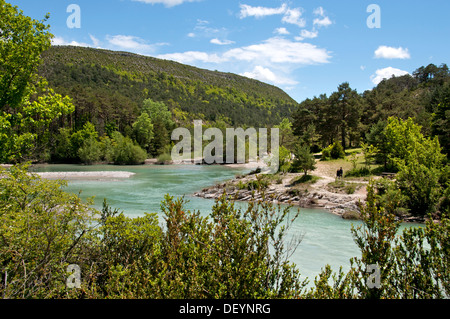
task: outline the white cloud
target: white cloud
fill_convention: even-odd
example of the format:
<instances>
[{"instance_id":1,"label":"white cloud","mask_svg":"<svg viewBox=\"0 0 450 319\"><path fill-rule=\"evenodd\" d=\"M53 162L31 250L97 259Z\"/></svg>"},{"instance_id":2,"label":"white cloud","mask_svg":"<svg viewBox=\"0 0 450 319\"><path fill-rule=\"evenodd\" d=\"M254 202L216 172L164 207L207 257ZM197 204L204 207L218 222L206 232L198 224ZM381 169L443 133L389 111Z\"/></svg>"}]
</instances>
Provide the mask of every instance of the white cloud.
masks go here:
<instances>
[{"instance_id":1,"label":"white cloud","mask_svg":"<svg viewBox=\"0 0 450 319\"><path fill-rule=\"evenodd\" d=\"M315 20L314 18L313 24L319 26L324 26L324 27L328 26L332 24L331 20L327 17L325 17L321 19L316 18Z\"/></svg>"},{"instance_id":2,"label":"white cloud","mask_svg":"<svg viewBox=\"0 0 450 319\"><path fill-rule=\"evenodd\" d=\"M162 4L166 6L167 7L171 7L175 6L180 5L186 2L192 2L201 1L199 0L134 0L132 1L136 1L154 5L155 4Z\"/></svg>"},{"instance_id":3,"label":"white cloud","mask_svg":"<svg viewBox=\"0 0 450 319\"><path fill-rule=\"evenodd\" d=\"M283 38L276 37L266 40L262 43L240 48L232 49L224 53L224 57L227 59L232 59L248 61L253 61L259 64L276 63L289 63L305 65L325 63L329 63L330 56L327 51L316 46L308 43L294 42Z\"/></svg>"},{"instance_id":4,"label":"white cloud","mask_svg":"<svg viewBox=\"0 0 450 319\"><path fill-rule=\"evenodd\" d=\"M152 45L146 44L144 40L140 39L139 37L124 35L119 35L109 36L108 34L107 39L109 43L110 44L121 49L129 50L135 52L153 52L154 50L154 46Z\"/></svg>"},{"instance_id":5,"label":"white cloud","mask_svg":"<svg viewBox=\"0 0 450 319\"><path fill-rule=\"evenodd\" d=\"M227 29L223 28L220 29L207 26L210 24L209 21L197 19L197 22L194 28L193 32L188 33L188 37L194 38L195 37L204 37L208 38L221 36L222 37L226 37L227 31Z\"/></svg>"},{"instance_id":6,"label":"white cloud","mask_svg":"<svg viewBox=\"0 0 450 319\"><path fill-rule=\"evenodd\" d=\"M73 46L86 47L91 47L96 45L94 43L94 45L86 43L74 41L67 41L62 37L56 36L52 39L51 44L56 46L63 45Z\"/></svg>"},{"instance_id":7,"label":"white cloud","mask_svg":"<svg viewBox=\"0 0 450 319\"><path fill-rule=\"evenodd\" d=\"M93 46L95 47L99 47L100 41L94 36L90 34L89 35L89 36L92 42L93 42Z\"/></svg>"},{"instance_id":8,"label":"white cloud","mask_svg":"<svg viewBox=\"0 0 450 319\"><path fill-rule=\"evenodd\" d=\"M228 45L233 44L236 42L229 40L220 40L216 38L215 38L211 40L210 39L210 43L220 45Z\"/></svg>"},{"instance_id":9,"label":"white cloud","mask_svg":"<svg viewBox=\"0 0 450 319\"><path fill-rule=\"evenodd\" d=\"M377 85L384 79L389 79L393 76L397 77L405 75L410 73L406 71L391 67L389 67L382 69L378 69L375 74L371 76L371 79L374 84Z\"/></svg>"},{"instance_id":10,"label":"white cloud","mask_svg":"<svg viewBox=\"0 0 450 319\"><path fill-rule=\"evenodd\" d=\"M392 47L385 46L383 45L384 46L379 46L377 50L375 52L375 58L394 59L408 59L410 58L410 54L408 49L407 48L405 49L401 47L396 48Z\"/></svg>"},{"instance_id":11,"label":"white cloud","mask_svg":"<svg viewBox=\"0 0 450 319\"><path fill-rule=\"evenodd\" d=\"M312 12L316 15L322 16L322 18L325 14L325 12L323 8L324 7L319 7L317 8Z\"/></svg>"},{"instance_id":12,"label":"white cloud","mask_svg":"<svg viewBox=\"0 0 450 319\"><path fill-rule=\"evenodd\" d=\"M302 18L302 11L300 8L297 8L293 9L288 9L285 14L282 20L283 23L287 23L296 25L300 27L304 27L306 25L306 21Z\"/></svg>"},{"instance_id":13,"label":"white cloud","mask_svg":"<svg viewBox=\"0 0 450 319\"><path fill-rule=\"evenodd\" d=\"M276 29L275 28L274 33L276 33L280 35L287 35L291 33L286 29L287 28L281 27Z\"/></svg>"},{"instance_id":14,"label":"white cloud","mask_svg":"<svg viewBox=\"0 0 450 319\"><path fill-rule=\"evenodd\" d=\"M159 55L159 58L175 60L182 63L192 63L196 61L211 63L219 63L237 61L251 62L255 64L265 66L275 64L279 65L283 64L308 65L328 63L330 58L329 52L312 44L293 41L279 37L274 37L266 40L261 43L243 47L231 49L220 55L215 53L213 54L197 51L191 51Z\"/></svg>"},{"instance_id":15,"label":"white cloud","mask_svg":"<svg viewBox=\"0 0 450 319\"><path fill-rule=\"evenodd\" d=\"M106 39L109 45L108 47L112 49L124 50L139 54L147 55L152 54L156 51L158 47L168 45L168 43L161 43L149 44L144 40L140 38L135 36L125 35L116 35L112 36L108 35L107 34Z\"/></svg>"},{"instance_id":16,"label":"white cloud","mask_svg":"<svg viewBox=\"0 0 450 319\"><path fill-rule=\"evenodd\" d=\"M309 31L305 29L301 30L300 36L294 38L298 41L301 41L305 39L306 38L310 39L315 38L318 36L318 31L316 30Z\"/></svg>"},{"instance_id":17,"label":"white cloud","mask_svg":"<svg viewBox=\"0 0 450 319\"><path fill-rule=\"evenodd\" d=\"M263 82L268 82L277 85L294 85L298 84L298 82L294 80L276 75L269 69L258 65L250 72L246 72L239 75L259 80Z\"/></svg>"},{"instance_id":18,"label":"white cloud","mask_svg":"<svg viewBox=\"0 0 450 319\"><path fill-rule=\"evenodd\" d=\"M317 18L313 20L313 23L316 27L316 25L320 27L326 27L332 24L332 22L329 18L329 17L325 15L325 11L324 11L323 7L319 7L313 11L314 14L319 16L322 18Z\"/></svg>"},{"instance_id":19,"label":"white cloud","mask_svg":"<svg viewBox=\"0 0 450 319\"><path fill-rule=\"evenodd\" d=\"M261 18L267 16L276 15L285 13L287 9L287 5L286 4L282 4L282 6L278 8L270 8L258 6L259 7L254 7L249 5L243 4L240 5L241 10L239 15L241 19L248 17L252 17Z\"/></svg>"},{"instance_id":20,"label":"white cloud","mask_svg":"<svg viewBox=\"0 0 450 319\"><path fill-rule=\"evenodd\" d=\"M169 60L173 60L182 63L187 64L199 61L205 63L219 63L224 62L224 59L220 57L216 54L210 54L205 52L197 51L189 51L181 53L173 53L158 55L157 58Z\"/></svg>"}]
</instances>

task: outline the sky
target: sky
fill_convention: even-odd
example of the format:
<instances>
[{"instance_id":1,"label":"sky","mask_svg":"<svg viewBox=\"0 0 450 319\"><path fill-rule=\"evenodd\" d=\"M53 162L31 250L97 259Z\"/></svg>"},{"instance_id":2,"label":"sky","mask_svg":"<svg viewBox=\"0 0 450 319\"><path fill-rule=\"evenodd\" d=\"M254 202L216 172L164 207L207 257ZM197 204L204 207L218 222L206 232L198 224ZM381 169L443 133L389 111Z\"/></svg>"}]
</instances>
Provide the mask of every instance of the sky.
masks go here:
<instances>
[{"instance_id":1,"label":"sky","mask_svg":"<svg viewBox=\"0 0 450 319\"><path fill-rule=\"evenodd\" d=\"M342 82L347 82L360 93L371 89L384 78L413 73L419 66L448 64L450 52L450 25L448 17L450 10L450 0L419 1L415 0L302 0L105 0L9 0L10 4L17 5L28 16L40 20L49 12L53 45L74 45L130 52L175 61L202 68L238 74L280 87L298 102L324 94L331 95Z\"/></svg>"}]
</instances>

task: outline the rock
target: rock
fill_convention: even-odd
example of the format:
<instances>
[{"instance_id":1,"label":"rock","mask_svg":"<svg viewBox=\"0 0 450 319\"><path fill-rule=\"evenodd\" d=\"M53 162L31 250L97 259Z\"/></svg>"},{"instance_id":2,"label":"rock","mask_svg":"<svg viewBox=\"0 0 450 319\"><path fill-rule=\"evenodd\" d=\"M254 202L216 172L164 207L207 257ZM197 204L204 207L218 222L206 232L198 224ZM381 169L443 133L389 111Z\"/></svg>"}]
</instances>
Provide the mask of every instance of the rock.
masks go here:
<instances>
[{"instance_id":1,"label":"rock","mask_svg":"<svg viewBox=\"0 0 450 319\"><path fill-rule=\"evenodd\" d=\"M361 219L361 215L360 212L353 210L347 210L342 214L342 218L349 220L359 220Z\"/></svg>"}]
</instances>

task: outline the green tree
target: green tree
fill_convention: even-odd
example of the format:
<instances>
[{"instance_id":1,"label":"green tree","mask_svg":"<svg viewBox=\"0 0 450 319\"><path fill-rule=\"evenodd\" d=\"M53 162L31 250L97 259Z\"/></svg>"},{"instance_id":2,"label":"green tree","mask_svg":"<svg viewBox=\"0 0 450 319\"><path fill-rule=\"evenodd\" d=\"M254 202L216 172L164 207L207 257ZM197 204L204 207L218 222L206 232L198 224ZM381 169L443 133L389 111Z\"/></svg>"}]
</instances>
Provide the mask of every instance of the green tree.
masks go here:
<instances>
[{"instance_id":1,"label":"green tree","mask_svg":"<svg viewBox=\"0 0 450 319\"><path fill-rule=\"evenodd\" d=\"M144 149L148 150L149 147L154 135L152 122L148 113L143 112L137 119L133 124L133 130L134 136L138 144Z\"/></svg>"},{"instance_id":2,"label":"green tree","mask_svg":"<svg viewBox=\"0 0 450 319\"><path fill-rule=\"evenodd\" d=\"M153 141L151 146L150 151L153 156L156 156L160 154L165 146L170 143L170 133L174 127L174 123L172 119L172 114L169 110L165 103L161 102L155 102L150 99L146 99L143 103L142 111L148 114L153 125L153 133L154 131Z\"/></svg>"},{"instance_id":3,"label":"green tree","mask_svg":"<svg viewBox=\"0 0 450 319\"><path fill-rule=\"evenodd\" d=\"M310 152L310 148L308 146L304 145L299 145L294 152L294 156L295 156L294 160L292 164L292 170L295 171L300 171L304 172L305 176L307 175L308 171L313 170L316 168L316 161L314 155Z\"/></svg>"},{"instance_id":4,"label":"green tree","mask_svg":"<svg viewBox=\"0 0 450 319\"><path fill-rule=\"evenodd\" d=\"M94 125L90 122L86 122L83 127L83 128L73 133L70 137L70 142L71 150L70 154L74 154L75 160L80 160L80 155L79 151L84 145L84 148L81 153L84 157L85 160L88 157L93 155L92 151L96 152L94 148L100 146L96 143L98 139L98 133Z\"/></svg>"},{"instance_id":5,"label":"green tree","mask_svg":"<svg viewBox=\"0 0 450 319\"><path fill-rule=\"evenodd\" d=\"M389 168L388 167L389 159L389 152L387 138L384 132L385 128L387 124L387 121L381 120L376 123L371 125L369 130L366 134L366 139L368 144L373 145L377 150L375 157L377 163L382 163L385 169Z\"/></svg>"},{"instance_id":6,"label":"green tree","mask_svg":"<svg viewBox=\"0 0 450 319\"><path fill-rule=\"evenodd\" d=\"M343 147L340 142L334 142L331 146L330 151L330 155L332 159L336 159L345 158L345 152Z\"/></svg>"},{"instance_id":7,"label":"green tree","mask_svg":"<svg viewBox=\"0 0 450 319\"><path fill-rule=\"evenodd\" d=\"M363 151L363 153L365 161L365 165L368 169L370 165L373 157L378 150L375 146L370 144L363 143L361 144Z\"/></svg>"},{"instance_id":8,"label":"green tree","mask_svg":"<svg viewBox=\"0 0 450 319\"><path fill-rule=\"evenodd\" d=\"M284 118L280 124L279 125L275 125L274 128L278 128L279 129L280 141L280 145L285 147L290 150L293 150L296 140L294 134L293 136L292 124L289 120L288 118Z\"/></svg>"},{"instance_id":9,"label":"green tree","mask_svg":"<svg viewBox=\"0 0 450 319\"><path fill-rule=\"evenodd\" d=\"M0 168L0 231L0 264L2 268L2 279L0 285L0 293L3 298L14 299L40 298L44 299L75 298L78 292L66 290L67 268L69 264L83 264L89 256L89 249L92 243L90 239L94 217L88 205L83 203L78 196L64 192L61 187L67 184L61 181L44 180L37 176L28 172L26 166L14 166L8 170Z\"/></svg>"},{"instance_id":10,"label":"green tree","mask_svg":"<svg viewBox=\"0 0 450 319\"><path fill-rule=\"evenodd\" d=\"M50 47L52 35L48 32L49 26L45 25L48 15L41 21L34 20L24 15L20 9L1 0L0 5L0 141L0 162L19 162L44 153L43 146L47 141L48 135L46 131L53 120L63 115L73 112L74 108L70 98L63 97L53 91L45 80L37 75L37 68L41 61L41 54Z\"/></svg>"},{"instance_id":11,"label":"green tree","mask_svg":"<svg viewBox=\"0 0 450 319\"><path fill-rule=\"evenodd\" d=\"M337 125L340 132L341 144L345 150L347 145L347 140L349 137L349 133L357 130L360 120L361 107L360 106L360 97L356 91L351 89L349 83L345 82L338 86L338 91L333 93L330 97L329 111L333 118L327 125ZM350 145L352 141L350 138Z\"/></svg>"},{"instance_id":12,"label":"green tree","mask_svg":"<svg viewBox=\"0 0 450 319\"><path fill-rule=\"evenodd\" d=\"M441 148L437 137L431 138L425 138L421 132L421 127L415 123L411 118L407 120L400 120L397 118L389 118L388 123L384 131L386 138L389 157L394 165L399 171L396 178L397 184L402 193L408 197L408 207L413 214L425 216L429 213L435 212L439 201L443 193L443 187L446 187L446 181L441 181L442 171L443 173L445 155L441 153Z\"/></svg>"},{"instance_id":13,"label":"green tree","mask_svg":"<svg viewBox=\"0 0 450 319\"><path fill-rule=\"evenodd\" d=\"M57 135L56 134L54 145L52 151L52 162L68 162L75 161L76 157L76 153L73 150L71 138L72 132L71 128L60 128Z\"/></svg>"},{"instance_id":14,"label":"green tree","mask_svg":"<svg viewBox=\"0 0 450 319\"><path fill-rule=\"evenodd\" d=\"M450 153L450 84L448 81L440 90L436 90L434 94L432 121L432 134L438 136L440 143L442 146L444 151L448 156Z\"/></svg>"},{"instance_id":15,"label":"green tree","mask_svg":"<svg viewBox=\"0 0 450 319\"><path fill-rule=\"evenodd\" d=\"M102 151L102 144L96 138L92 136L83 141L83 145L79 148L77 153L82 163L87 164L92 164L101 160L103 154Z\"/></svg>"},{"instance_id":16,"label":"green tree","mask_svg":"<svg viewBox=\"0 0 450 319\"><path fill-rule=\"evenodd\" d=\"M112 158L114 163L117 164L123 165L127 164L132 165L140 164L144 163L147 157L146 151L142 149L139 145L135 145L132 140L128 137L124 137L121 133L116 131L112 134L113 143Z\"/></svg>"},{"instance_id":17,"label":"green tree","mask_svg":"<svg viewBox=\"0 0 450 319\"><path fill-rule=\"evenodd\" d=\"M286 147L282 146L280 146L278 151L279 159L279 171L283 173L285 173L290 170L291 164L291 153Z\"/></svg>"},{"instance_id":18,"label":"green tree","mask_svg":"<svg viewBox=\"0 0 450 319\"><path fill-rule=\"evenodd\" d=\"M20 108L25 99L29 96L30 84L36 80L36 74L37 68L41 61L41 53L50 47L52 35L48 32L49 26L44 24L49 17L48 13L42 21L34 20L24 15L22 11L3 0L0 0L0 14L1 18L0 23L0 109L9 113L15 109Z\"/></svg>"}]
</instances>

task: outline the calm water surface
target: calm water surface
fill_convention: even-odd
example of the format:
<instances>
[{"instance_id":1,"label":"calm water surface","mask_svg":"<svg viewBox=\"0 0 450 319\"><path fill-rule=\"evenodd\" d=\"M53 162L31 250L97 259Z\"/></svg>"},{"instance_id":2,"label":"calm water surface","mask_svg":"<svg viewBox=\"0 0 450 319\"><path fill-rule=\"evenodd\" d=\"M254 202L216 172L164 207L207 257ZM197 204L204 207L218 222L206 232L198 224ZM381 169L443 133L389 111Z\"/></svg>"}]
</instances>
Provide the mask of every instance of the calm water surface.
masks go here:
<instances>
[{"instance_id":1,"label":"calm water surface","mask_svg":"<svg viewBox=\"0 0 450 319\"><path fill-rule=\"evenodd\" d=\"M36 172L125 171L137 173L130 178L110 181L80 180L70 181L66 190L75 193L81 192L81 197L85 199L94 196L95 207L101 209L105 197L110 206L120 209L128 216L141 216L147 212L156 212L161 216L160 204L166 194L173 196L184 196L189 201L187 208L193 210L198 210L207 216L210 212L215 201L195 197L191 194L208 186L225 181L248 171L243 169L220 166L197 166L193 165L169 166L111 166L107 165L97 166L67 165L44 165L33 168ZM303 277L307 277L312 281L320 272L322 267L329 263L336 272L341 265L346 272L349 268L349 258L361 255L352 238L351 229L352 224L361 225L359 221L348 221L337 216L320 209L307 209L301 208L299 217L294 223L289 236L295 236L300 235L304 238L291 259L299 268ZM243 207L246 203L237 203ZM402 227L412 226L408 224Z\"/></svg>"}]
</instances>

